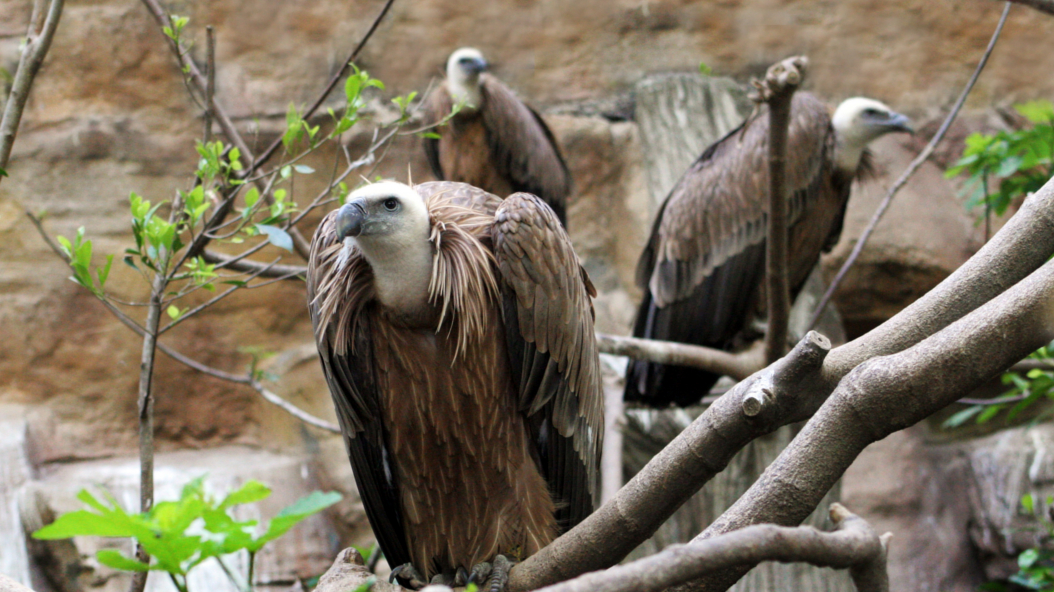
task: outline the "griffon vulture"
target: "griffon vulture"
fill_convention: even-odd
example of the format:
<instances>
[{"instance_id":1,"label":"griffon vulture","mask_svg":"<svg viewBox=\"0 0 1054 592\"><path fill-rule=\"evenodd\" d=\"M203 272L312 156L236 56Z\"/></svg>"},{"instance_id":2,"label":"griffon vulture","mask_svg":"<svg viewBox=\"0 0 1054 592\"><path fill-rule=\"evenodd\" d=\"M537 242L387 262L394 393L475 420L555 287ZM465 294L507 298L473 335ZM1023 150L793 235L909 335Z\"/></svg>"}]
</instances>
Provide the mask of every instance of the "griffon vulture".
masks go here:
<instances>
[{"instance_id":1,"label":"griffon vulture","mask_svg":"<svg viewBox=\"0 0 1054 592\"><path fill-rule=\"evenodd\" d=\"M702 345L731 350L752 339L744 330L750 318L764 307L763 284L769 182L767 163L768 111L763 112L709 147L676 184L659 211L648 242L639 261L636 279L644 294L634 328L634 336ZM786 170L789 222L788 281L793 299L823 252L830 250L839 238L853 179L870 172L869 142L889 132L911 131L908 118L869 98L851 98L842 103L831 118L823 102L801 91L793 98L788 138ZM720 376L701 370L636 361L627 370L625 399L657 406L693 404L710 389Z\"/></svg>"},{"instance_id":2,"label":"griffon vulture","mask_svg":"<svg viewBox=\"0 0 1054 592\"><path fill-rule=\"evenodd\" d=\"M308 302L323 370L332 396L361 498L381 549L401 578L416 586L434 577L443 582L485 579L494 560L493 586L501 587L512 561L531 555L592 512L597 494L598 464L604 424L591 295L596 294L564 230L549 207L533 195L517 193L503 199L463 183L431 182L414 186L382 181L350 193L345 204L325 217L313 237L307 274Z\"/></svg>"},{"instance_id":3,"label":"griffon vulture","mask_svg":"<svg viewBox=\"0 0 1054 592\"><path fill-rule=\"evenodd\" d=\"M554 210L562 223L566 223L566 200L571 191L571 176L551 132L539 115L515 96L501 81L486 73L487 63L480 52L473 48L461 48L450 55L446 67L446 81L431 94L425 108L426 123L435 124L443 120L457 103L463 102L462 109L444 125L433 129L441 137L424 139L424 150L435 178L468 183L501 197L521 191L537 195Z\"/></svg>"}]
</instances>

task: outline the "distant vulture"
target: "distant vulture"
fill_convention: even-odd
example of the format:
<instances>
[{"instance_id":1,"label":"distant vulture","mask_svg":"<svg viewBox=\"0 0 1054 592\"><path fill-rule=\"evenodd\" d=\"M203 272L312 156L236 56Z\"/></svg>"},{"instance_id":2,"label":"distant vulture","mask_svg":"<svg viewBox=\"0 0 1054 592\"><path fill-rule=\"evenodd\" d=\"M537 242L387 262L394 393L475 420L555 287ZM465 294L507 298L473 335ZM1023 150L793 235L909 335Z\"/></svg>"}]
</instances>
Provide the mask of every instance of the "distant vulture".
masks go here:
<instances>
[{"instance_id":1,"label":"distant vulture","mask_svg":"<svg viewBox=\"0 0 1054 592\"><path fill-rule=\"evenodd\" d=\"M597 494L599 453L604 427L598 356L591 299L596 294L564 230L549 207L533 195L517 193L503 199L463 183L433 182L412 186L382 181L350 193L345 204L324 218L313 238L307 275L308 302L323 370L333 399L360 495L383 554L403 579L417 586L438 574L440 581L463 584L469 575L485 578L492 560L496 579L507 576L509 562L531 555L592 512Z\"/></svg>"},{"instance_id":2,"label":"distant vulture","mask_svg":"<svg viewBox=\"0 0 1054 592\"><path fill-rule=\"evenodd\" d=\"M637 267L637 284L645 291L634 328L634 336L688 343L729 350L753 340L745 329L749 319L765 307L763 286L769 181L767 162L768 110L710 146L675 185L659 211L649 239ZM853 179L870 172L869 142L889 132L911 131L908 118L869 98L852 98L842 102L831 119L823 102L801 91L793 98L788 140L786 170L789 222L788 279L792 298L799 292L822 252L829 251L839 239ZM625 399L659 407L674 403L684 406L700 400L720 376L701 370L636 361L627 370Z\"/></svg>"},{"instance_id":3,"label":"distant vulture","mask_svg":"<svg viewBox=\"0 0 1054 592\"><path fill-rule=\"evenodd\" d=\"M472 48L460 48L449 57L446 68L446 81L431 94L425 107L426 124L434 124L443 120L457 103L464 102L462 109L445 125L433 129L441 138L425 138L423 148L436 179L465 182L502 197L521 191L537 195L554 210L562 223L566 224L566 202L572 186L571 176L551 132L539 115L515 96L502 82L485 72L488 65L479 51Z\"/></svg>"}]
</instances>

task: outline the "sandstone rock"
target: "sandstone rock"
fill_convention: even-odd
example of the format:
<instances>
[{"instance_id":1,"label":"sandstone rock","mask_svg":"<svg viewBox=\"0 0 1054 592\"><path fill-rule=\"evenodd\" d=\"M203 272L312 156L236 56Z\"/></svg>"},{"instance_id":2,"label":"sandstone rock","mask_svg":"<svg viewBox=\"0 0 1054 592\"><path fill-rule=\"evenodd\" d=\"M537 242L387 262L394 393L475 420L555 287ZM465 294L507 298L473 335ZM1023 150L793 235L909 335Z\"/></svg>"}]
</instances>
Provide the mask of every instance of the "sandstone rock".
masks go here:
<instances>
[{"instance_id":1,"label":"sandstone rock","mask_svg":"<svg viewBox=\"0 0 1054 592\"><path fill-rule=\"evenodd\" d=\"M853 338L885 320L929 290L946 277L980 247L982 239L979 229L974 226L972 215L966 212L952 182L943 178L943 171L931 163L925 163L896 197L836 295L836 303ZM829 281L848 255L888 188L915 155L903 147L903 138L888 136L874 143L872 147L882 174L874 181L856 185L850 201L840 242L822 261Z\"/></svg>"}]
</instances>

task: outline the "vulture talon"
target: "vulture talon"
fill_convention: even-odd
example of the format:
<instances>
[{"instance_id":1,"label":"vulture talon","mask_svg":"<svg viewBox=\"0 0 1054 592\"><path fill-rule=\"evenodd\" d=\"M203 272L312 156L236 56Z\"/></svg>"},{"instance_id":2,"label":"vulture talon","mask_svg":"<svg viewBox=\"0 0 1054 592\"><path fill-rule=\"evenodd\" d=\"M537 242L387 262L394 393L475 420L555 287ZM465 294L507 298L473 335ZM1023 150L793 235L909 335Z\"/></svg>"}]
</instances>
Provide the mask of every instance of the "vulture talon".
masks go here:
<instances>
[{"instance_id":1,"label":"vulture talon","mask_svg":"<svg viewBox=\"0 0 1054 592\"><path fill-rule=\"evenodd\" d=\"M394 568L389 577L389 583L395 583L397 576L400 580L400 584L414 590L419 590L427 585L424 579L414 567L411 563L405 563ZM407 582L404 584L401 582Z\"/></svg>"},{"instance_id":2,"label":"vulture talon","mask_svg":"<svg viewBox=\"0 0 1054 592\"><path fill-rule=\"evenodd\" d=\"M472 571L467 580L466 585L474 583L478 584L486 582L491 573L493 568L491 563L487 562L481 562L473 567Z\"/></svg>"},{"instance_id":3,"label":"vulture talon","mask_svg":"<svg viewBox=\"0 0 1054 592\"><path fill-rule=\"evenodd\" d=\"M458 567L455 575L453 587L464 587L469 583L470 575L464 567Z\"/></svg>"},{"instance_id":4,"label":"vulture talon","mask_svg":"<svg viewBox=\"0 0 1054 592\"><path fill-rule=\"evenodd\" d=\"M510 572L515 562L503 555L498 554L493 561L493 568L487 581L487 592L503 592L508 582Z\"/></svg>"}]
</instances>

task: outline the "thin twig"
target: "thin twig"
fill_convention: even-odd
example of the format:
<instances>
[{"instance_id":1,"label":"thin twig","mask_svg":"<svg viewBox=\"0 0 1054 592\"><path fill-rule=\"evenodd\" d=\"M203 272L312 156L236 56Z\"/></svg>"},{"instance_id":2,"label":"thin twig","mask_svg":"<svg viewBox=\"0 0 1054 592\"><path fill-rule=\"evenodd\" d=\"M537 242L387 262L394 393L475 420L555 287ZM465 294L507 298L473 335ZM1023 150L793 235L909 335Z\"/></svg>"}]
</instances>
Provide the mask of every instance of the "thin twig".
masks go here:
<instances>
[{"instance_id":1,"label":"thin twig","mask_svg":"<svg viewBox=\"0 0 1054 592\"><path fill-rule=\"evenodd\" d=\"M321 93L303 115L303 119L308 119L321 106L351 65L357 58L393 4L395 0L387 0L382 9L375 18L365 34L343 63L341 68L333 75ZM270 159L281 144L281 138L277 138L254 162L254 169L259 168Z\"/></svg>"},{"instance_id":2,"label":"thin twig","mask_svg":"<svg viewBox=\"0 0 1054 592\"><path fill-rule=\"evenodd\" d=\"M31 20L27 34L27 42L22 52L0 123L0 170L6 170L25 106L34 81L49 50L64 7L64 0L51 0L43 25L38 29L39 18L42 12L39 3L35 3ZM5 175L0 174L0 183Z\"/></svg>"},{"instance_id":3,"label":"thin twig","mask_svg":"<svg viewBox=\"0 0 1054 592\"><path fill-rule=\"evenodd\" d=\"M205 104L209 105L213 104L215 92L215 39L214 28L211 24L206 27L206 61L207 75L205 99ZM212 109L206 108L203 115L204 124L203 143L208 144L212 138Z\"/></svg>"},{"instance_id":4,"label":"thin twig","mask_svg":"<svg viewBox=\"0 0 1054 592\"><path fill-rule=\"evenodd\" d=\"M1012 3L1007 1L996 28L982 57L967 84L941 126L931 140L905 170L889 189L845 262L824 294L810 320L808 327L813 329L849 270L857 260L866 243L891 203L892 199L928 158L945 135L958 114L988 61L1004 26Z\"/></svg>"},{"instance_id":5,"label":"thin twig","mask_svg":"<svg viewBox=\"0 0 1054 592\"><path fill-rule=\"evenodd\" d=\"M221 380L249 386L261 394L268 401L278 406L306 423L334 433L340 433L339 427L316 417L298 408L267 389L249 374L233 374L208 366L190 358L161 342L156 342L157 349L173 359L197 371ZM121 322L138 335L145 338L147 333L146 329L106 299L100 299L101 303ZM45 231L41 219L25 209L26 214L44 241L58 257L69 265L69 260L59 245L55 243Z\"/></svg>"}]
</instances>

